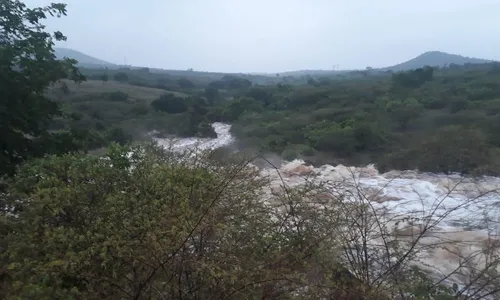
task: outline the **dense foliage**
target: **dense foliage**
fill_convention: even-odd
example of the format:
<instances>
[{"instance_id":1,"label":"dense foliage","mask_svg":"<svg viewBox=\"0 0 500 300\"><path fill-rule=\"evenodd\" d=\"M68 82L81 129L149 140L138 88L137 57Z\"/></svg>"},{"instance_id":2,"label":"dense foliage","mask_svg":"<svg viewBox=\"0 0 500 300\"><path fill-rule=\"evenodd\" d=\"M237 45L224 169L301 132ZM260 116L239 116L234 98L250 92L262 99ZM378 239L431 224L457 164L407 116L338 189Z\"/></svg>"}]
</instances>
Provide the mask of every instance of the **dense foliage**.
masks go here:
<instances>
[{"instance_id":1,"label":"dense foliage","mask_svg":"<svg viewBox=\"0 0 500 300\"><path fill-rule=\"evenodd\" d=\"M500 144L499 128L500 124L500 73L498 64L486 64L438 69L427 68L386 76L375 76L358 79L334 80L327 84L303 86L261 86L243 91L234 100L224 103L220 109L224 111L222 120L233 122L233 130L240 141L262 146L263 150L281 154L288 160L299 156L313 161L352 164L376 163L381 169L418 169L432 172L497 173L499 169L498 155Z\"/></svg>"},{"instance_id":2,"label":"dense foliage","mask_svg":"<svg viewBox=\"0 0 500 300\"><path fill-rule=\"evenodd\" d=\"M272 84L258 87L249 75L174 77L148 69L84 70L91 80L80 85L83 78L71 60L55 60L52 41L65 39L61 33L47 34L41 22L48 15L65 15L63 3L31 10L18 0L0 1L0 68L2 80L0 87L0 176L7 175L0 183L0 299L392 299L396 297L416 299L460 299L475 284L488 294L498 293L496 275L488 266L470 278L472 285L460 291L458 286L433 282L427 274L412 266L415 241L400 240L372 209L370 201L358 189L357 200L346 201L348 193L336 195L312 178L304 186L274 190L249 162L216 152L195 155L170 153L152 144L125 145L151 131L182 136L215 136L210 121L230 122L242 143L291 158L299 157L327 161L332 159L352 163L374 162L385 168L419 168L427 171L496 173L500 143L500 66L493 64L435 70L429 67L395 74L360 71L344 77L302 78L296 81L288 76L257 80ZM384 247L370 249L368 239L381 234ZM81 153L109 145L102 156ZM494 253L499 246L487 246L484 251Z\"/></svg>"},{"instance_id":3,"label":"dense foliage","mask_svg":"<svg viewBox=\"0 0 500 300\"><path fill-rule=\"evenodd\" d=\"M29 157L44 154L44 147L54 134L47 131L50 120L61 113L57 104L47 98L44 93L47 86L63 78L83 79L74 66L75 61L69 60L57 61L52 48L54 40L65 40L61 32L56 32L52 35L44 31L44 26L40 23L48 15L56 16L66 15L65 4L52 4L44 8L29 9L21 2L17 0L9 0L0 2L0 72L1 76L0 97L0 175L14 172L14 166ZM70 148L75 148L75 145L66 145Z\"/></svg>"},{"instance_id":4,"label":"dense foliage","mask_svg":"<svg viewBox=\"0 0 500 300\"><path fill-rule=\"evenodd\" d=\"M286 159L302 158L317 163L341 163L350 165L376 163L381 170L394 169L419 169L423 171L440 172L484 173L495 174L499 170L500 124L500 73L498 64L454 66L437 70L429 67L401 73L376 73L358 77L310 78L309 84L286 85L284 78L280 84L256 85L246 79L235 76L224 76L203 86L183 83L183 87L163 88L155 99L140 99L118 91L80 95L72 90L59 98L68 113L75 112L79 119L59 123L58 127L95 128L102 141L99 145L104 145L111 140L124 142L143 138L145 132L155 130L162 134L215 136L208 123L216 121L232 123L234 133L243 147L256 147L265 152L277 153ZM165 75L139 70L128 70L129 76L153 83ZM111 130L124 132L124 140L109 139ZM111 87L112 82L103 81L100 85ZM129 82L127 86L136 86Z\"/></svg>"},{"instance_id":5,"label":"dense foliage","mask_svg":"<svg viewBox=\"0 0 500 300\"><path fill-rule=\"evenodd\" d=\"M340 233L352 222L353 216L341 212L346 209L360 212L364 206L338 202L317 202L316 193L322 190L320 185L311 185L270 196L265 195L266 178L259 177L255 169L248 167L248 161L222 163L202 153L194 160L182 154L169 153L153 145L125 147L114 144L100 157L79 154L55 156L30 161L10 180L8 193L1 195L2 212L0 220L0 263L6 267L0 268L0 298L6 299L392 299L387 296L409 292L427 299L451 299L452 290L431 283L426 276L411 269L398 271L398 282L392 275L380 277L376 280L359 279L343 266L343 252L349 244ZM362 273L375 271L351 262L350 269ZM319 215L317 206L321 203L324 207ZM266 205L264 198L275 205Z\"/></svg>"},{"instance_id":6,"label":"dense foliage","mask_svg":"<svg viewBox=\"0 0 500 300\"><path fill-rule=\"evenodd\" d=\"M44 299L185 299L227 299L288 298L299 292L302 300L370 292L361 285L352 287L353 279L345 282L339 279L347 273L335 260L335 249L328 223L337 221L336 213L327 213L311 219L312 207L296 206L295 225L287 225L288 215L280 216L261 201L263 180L244 164L221 164L201 156L199 161L187 161L152 146L128 148L114 145L103 158L81 155L54 156L32 161L21 169L12 182L3 203L12 213L3 216L1 226L9 230L3 233L1 262L7 262L7 268L0 270L3 288L0 292L1 298ZM315 275L309 273L314 268Z\"/></svg>"}]
</instances>

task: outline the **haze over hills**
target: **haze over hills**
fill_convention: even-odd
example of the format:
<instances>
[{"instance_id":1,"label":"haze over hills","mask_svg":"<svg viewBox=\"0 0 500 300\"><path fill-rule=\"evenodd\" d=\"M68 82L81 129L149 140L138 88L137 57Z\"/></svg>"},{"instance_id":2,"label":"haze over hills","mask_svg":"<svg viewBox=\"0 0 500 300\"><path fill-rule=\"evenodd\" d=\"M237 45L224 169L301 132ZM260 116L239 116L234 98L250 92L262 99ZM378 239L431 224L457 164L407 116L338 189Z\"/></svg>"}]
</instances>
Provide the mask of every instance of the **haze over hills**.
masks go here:
<instances>
[{"instance_id":1,"label":"haze over hills","mask_svg":"<svg viewBox=\"0 0 500 300\"><path fill-rule=\"evenodd\" d=\"M427 66L443 67L452 64L460 65L469 64L478 64L494 62L493 60L474 58L467 57L455 54L451 54L439 51L428 51L410 60L391 66L382 68L374 69L380 71L392 71L397 72L410 70ZM85 54L79 51L67 48L55 48L55 51L57 58L69 57L77 60L79 66L89 68L105 68L105 67L113 69L121 67L120 65L114 64ZM325 76L344 73L355 70L296 70L298 71L293 71L278 73L282 76L302 76L306 75L319 76ZM270 75L275 76L275 74L255 73L255 75ZM159 71L168 71L166 70L156 69ZM185 72L180 70L176 72ZM138 68L135 66L131 68Z\"/></svg>"},{"instance_id":2,"label":"haze over hills","mask_svg":"<svg viewBox=\"0 0 500 300\"><path fill-rule=\"evenodd\" d=\"M474 58L467 57L455 54L451 54L439 51L428 51L412 59L392 66L381 68L374 68L375 71L391 71L395 72L406 71L424 67L425 66L442 67L454 64L458 65L473 64L480 64L494 62L493 60ZM315 76L338 74L349 71L347 70L302 70L298 71L294 71L281 73L284 76L296 76L311 75Z\"/></svg>"},{"instance_id":3,"label":"haze over hills","mask_svg":"<svg viewBox=\"0 0 500 300\"><path fill-rule=\"evenodd\" d=\"M78 66L90 68L102 68L106 67L110 68L114 68L118 67L118 65L111 63L105 61L85 54L79 51L67 48L54 48L57 59L62 59L65 57L78 60Z\"/></svg>"},{"instance_id":4,"label":"haze over hills","mask_svg":"<svg viewBox=\"0 0 500 300\"><path fill-rule=\"evenodd\" d=\"M476 64L489 63L494 61L490 60L475 58L467 57L455 54L451 54L443 52L437 51L428 51L414 58L402 63L392 66L384 68L378 69L382 71L391 70L395 72L408 70L420 68L426 66L433 66L441 67L446 66L452 64L460 65L471 64Z\"/></svg>"}]
</instances>

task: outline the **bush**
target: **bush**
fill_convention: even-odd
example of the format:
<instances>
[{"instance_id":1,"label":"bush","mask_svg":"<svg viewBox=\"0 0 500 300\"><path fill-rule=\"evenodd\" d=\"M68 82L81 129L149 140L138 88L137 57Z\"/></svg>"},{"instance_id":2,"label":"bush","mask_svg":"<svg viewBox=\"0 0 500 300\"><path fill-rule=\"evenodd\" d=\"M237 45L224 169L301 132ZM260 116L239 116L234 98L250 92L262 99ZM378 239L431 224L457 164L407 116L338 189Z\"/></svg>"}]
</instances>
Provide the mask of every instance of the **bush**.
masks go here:
<instances>
[{"instance_id":1,"label":"bush","mask_svg":"<svg viewBox=\"0 0 500 300\"><path fill-rule=\"evenodd\" d=\"M210 123L204 122L203 122L199 124L197 131L197 135L201 137L216 138L217 138L217 135Z\"/></svg>"},{"instance_id":2,"label":"bush","mask_svg":"<svg viewBox=\"0 0 500 300\"><path fill-rule=\"evenodd\" d=\"M452 283L459 277L472 284L464 290L458 290L458 284L436 284L427 273L415 266L426 252L432 253L450 245L456 246L437 225L441 217L432 213L407 220L374 209L373 202L384 198L367 199L365 190L356 184L350 171L359 172L352 168L335 174L340 178L334 181L317 181L318 177L293 175L297 171L307 171L308 167L284 169L282 175L272 175L272 170L263 177L248 164L254 160L236 160L232 154L223 159L215 153L173 153L150 144L124 147L112 144L101 157L76 154L52 156L27 162L7 184L8 193L2 194L0 226L0 261L5 268L0 269L1 299L187 299L335 299L363 299L380 300L397 299L400 295L425 299L456 299L459 292L465 294L476 293L479 300L498 292L494 279L499 275L488 266L476 268L462 264L452 274L438 274ZM499 245L493 240L480 251L468 254L456 253L456 258L470 260L479 256L490 258L493 265L497 266ZM481 199L473 198L456 205L473 205ZM436 240L435 245L423 240L428 236ZM300 183L294 188L286 187L291 182ZM411 236L404 232L411 228L416 228ZM452 206L446 209L451 213L456 209ZM269 182L274 177L278 182Z\"/></svg>"},{"instance_id":3,"label":"bush","mask_svg":"<svg viewBox=\"0 0 500 300\"><path fill-rule=\"evenodd\" d=\"M290 161L301 158L314 156L315 152L313 148L307 145L289 145L291 146L287 146L285 150L283 151L281 155L285 160Z\"/></svg>"},{"instance_id":4,"label":"bush","mask_svg":"<svg viewBox=\"0 0 500 300\"><path fill-rule=\"evenodd\" d=\"M122 102L127 102L128 98L129 98L128 94L120 91L117 91L113 92L105 93L104 96L111 101Z\"/></svg>"},{"instance_id":5,"label":"bush","mask_svg":"<svg viewBox=\"0 0 500 300\"><path fill-rule=\"evenodd\" d=\"M195 87L194 83L189 80L186 78L181 78L177 80L177 82L180 88L187 89L191 89Z\"/></svg>"},{"instance_id":6,"label":"bush","mask_svg":"<svg viewBox=\"0 0 500 300\"><path fill-rule=\"evenodd\" d=\"M336 249L317 247L331 239L326 221L334 216L328 213L309 222L301 222L300 228L283 227L286 216L275 219L275 212L260 201L261 189L265 181L255 178L255 172L241 164L222 163L203 158L190 162L154 147L126 148L112 146L104 157L73 155L49 157L26 164L11 185L10 195L16 199L16 217L9 217L6 229L8 242L4 258L8 256L8 277L11 281L5 281L1 292L6 298L89 299L178 299L178 292L201 299L214 296L218 299L261 298L271 295L281 295L287 299L300 293L302 299L338 298L349 285L349 293L362 293L368 289L356 284L358 280L345 275L350 273L334 261ZM333 273L344 281L330 282L330 276L309 278L306 274L312 268L325 274ZM304 218L313 211L303 204L295 218Z\"/></svg>"},{"instance_id":7,"label":"bush","mask_svg":"<svg viewBox=\"0 0 500 300\"><path fill-rule=\"evenodd\" d=\"M116 127L108 131L108 132L105 137L107 141L111 142L115 142L121 145L124 145L130 142L132 139L131 135L127 134L122 128Z\"/></svg>"},{"instance_id":8,"label":"bush","mask_svg":"<svg viewBox=\"0 0 500 300\"><path fill-rule=\"evenodd\" d=\"M447 173L458 172L464 174L476 173L480 170L486 170L485 166L492 165L498 165L491 148L488 144L487 138L480 130L476 129L459 126L445 126L434 133L429 135L421 143L415 144L406 149L402 149L387 156L386 157L382 166L385 171L387 168L406 169L418 169L425 172Z\"/></svg>"},{"instance_id":9,"label":"bush","mask_svg":"<svg viewBox=\"0 0 500 300\"><path fill-rule=\"evenodd\" d=\"M172 94L163 94L159 99L152 101L151 105L155 110L169 113L174 114L182 113L187 111L188 107L185 99L176 96Z\"/></svg>"},{"instance_id":10,"label":"bush","mask_svg":"<svg viewBox=\"0 0 500 300\"><path fill-rule=\"evenodd\" d=\"M127 73L123 72L119 72L115 74L113 78L114 78L115 81L121 82L123 83L128 81L129 79L129 75L128 77Z\"/></svg>"}]
</instances>

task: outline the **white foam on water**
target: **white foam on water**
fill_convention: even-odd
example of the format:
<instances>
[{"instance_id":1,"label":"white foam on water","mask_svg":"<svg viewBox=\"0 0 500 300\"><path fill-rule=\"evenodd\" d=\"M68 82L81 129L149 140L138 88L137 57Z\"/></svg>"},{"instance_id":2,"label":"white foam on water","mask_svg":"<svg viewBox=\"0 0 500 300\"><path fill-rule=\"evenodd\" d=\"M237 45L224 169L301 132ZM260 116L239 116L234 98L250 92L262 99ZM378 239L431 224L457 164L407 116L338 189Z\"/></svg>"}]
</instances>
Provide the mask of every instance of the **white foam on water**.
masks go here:
<instances>
[{"instance_id":1,"label":"white foam on water","mask_svg":"<svg viewBox=\"0 0 500 300\"><path fill-rule=\"evenodd\" d=\"M437 242L436 238L446 239L451 246L461 248L457 250L462 254L480 251L483 244L489 237L498 238L500 234L500 178L493 177L465 178L457 174L447 175L442 174L422 173L415 171L392 171L382 174L372 165L364 167L354 167L325 165L318 167L307 166L301 159L283 163L279 170L270 167L260 169L261 175L270 179L268 195L283 189L283 185L290 187L300 186L306 182L306 177L310 175L317 181L328 182L331 194L350 195L357 195L357 190L361 192L375 209L395 218L432 216L429 222L436 222L434 236L422 238L420 242L423 246ZM214 139L189 138L185 139L155 139L162 145L181 150L197 147L197 149L212 149L231 144L234 140L230 133L230 124L214 123L213 126L218 136ZM460 257L442 249L434 249L420 255L421 267L432 266L434 274L447 274L459 265ZM481 259L475 262L480 265L485 261ZM491 223L485 222L489 219L493 219Z\"/></svg>"},{"instance_id":2,"label":"white foam on water","mask_svg":"<svg viewBox=\"0 0 500 300\"><path fill-rule=\"evenodd\" d=\"M235 140L229 132L232 125L217 122L212 124L212 126L217 135L217 138L199 138L195 137L185 138L153 138L157 143L163 147L171 149L175 151L192 150L201 150L214 149L231 144Z\"/></svg>"},{"instance_id":3,"label":"white foam on water","mask_svg":"<svg viewBox=\"0 0 500 300\"><path fill-rule=\"evenodd\" d=\"M381 175L372 164L366 167L353 167L324 165L320 167L307 166L304 161L296 160L283 164L279 171L286 176L279 177L276 171L270 169L262 171L266 176L270 176L275 184L282 184L282 178L286 185L293 187L305 183L305 175L312 175L317 181L330 182L333 190L342 181L342 187L349 187L363 191L368 200L372 197L372 205L378 208L384 208L394 214L419 214L425 216L433 215L437 219L442 219L439 224L443 227L456 227L459 222L466 227L482 228L486 224L477 224L484 213L490 211L500 205L500 178L492 177L485 177L474 179L452 175L421 173L414 171L391 171Z\"/></svg>"},{"instance_id":4,"label":"white foam on water","mask_svg":"<svg viewBox=\"0 0 500 300\"><path fill-rule=\"evenodd\" d=\"M320 167L307 166L304 161L295 160L284 164L279 170L271 169L263 170L262 174L271 180L271 192L282 190L283 186L294 187L302 185L309 181L325 182L333 200L336 195L341 195L344 201L350 201L354 203L369 203L378 214L382 221L400 230L411 229L418 236L418 228L426 227L431 229L420 239L415 247L416 256L411 264L431 272L433 278L440 280L460 268L469 272L474 269L481 270L488 263L484 247L490 240L500 240L500 178L493 177L465 178L455 174L451 175L424 173L413 171L392 171L381 175L373 165L362 167L353 167L324 165ZM455 276L450 276L445 282L465 285L470 278L458 272ZM375 247L383 244L380 238L375 238L370 244ZM469 266L461 267L464 260L474 256ZM407 236L400 239L410 241L411 237ZM500 273L500 266L495 266L496 270ZM379 231L372 233L376 236L380 235ZM412 222L408 223L408 217L412 217ZM398 221L406 219L406 223Z\"/></svg>"}]
</instances>

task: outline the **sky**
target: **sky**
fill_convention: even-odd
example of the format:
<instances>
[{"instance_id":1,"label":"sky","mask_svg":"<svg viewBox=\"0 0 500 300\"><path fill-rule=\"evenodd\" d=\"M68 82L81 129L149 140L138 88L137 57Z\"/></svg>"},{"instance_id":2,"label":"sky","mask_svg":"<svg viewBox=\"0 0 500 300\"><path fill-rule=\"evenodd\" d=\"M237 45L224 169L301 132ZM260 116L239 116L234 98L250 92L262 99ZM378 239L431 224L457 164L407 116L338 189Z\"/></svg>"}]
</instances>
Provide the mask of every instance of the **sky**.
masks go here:
<instances>
[{"instance_id":1,"label":"sky","mask_svg":"<svg viewBox=\"0 0 500 300\"><path fill-rule=\"evenodd\" d=\"M363 69L367 67L385 67L408 60L426 51L442 51L471 57L500 60L500 0L422 0L418 1L398 0L141 0L59 0L67 4L68 16L58 19L50 19L45 22L49 31L60 30L68 37L67 42L56 46L71 48L100 59L119 64L170 69L229 72L266 72L273 73L296 70L317 69ZM23 0L29 7L42 6L58 0Z\"/></svg>"}]
</instances>

